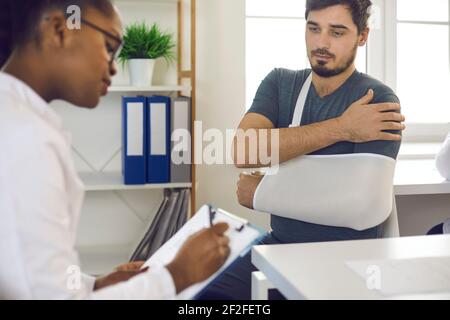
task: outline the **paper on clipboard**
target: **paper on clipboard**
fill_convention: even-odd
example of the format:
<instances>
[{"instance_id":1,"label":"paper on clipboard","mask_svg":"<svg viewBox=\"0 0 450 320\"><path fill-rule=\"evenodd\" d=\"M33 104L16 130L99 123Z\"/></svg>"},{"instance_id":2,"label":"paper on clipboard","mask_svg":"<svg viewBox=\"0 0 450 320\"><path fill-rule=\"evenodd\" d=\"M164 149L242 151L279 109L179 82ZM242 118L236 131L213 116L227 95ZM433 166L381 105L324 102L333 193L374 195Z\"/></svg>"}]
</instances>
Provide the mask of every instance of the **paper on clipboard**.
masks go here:
<instances>
[{"instance_id":1,"label":"paper on clipboard","mask_svg":"<svg viewBox=\"0 0 450 320\"><path fill-rule=\"evenodd\" d=\"M178 294L177 299L191 299L204 288L218 275L224 270L236 259L240 256L245 254L252 244L263 236L265 232L250 225L246 220L217 208L214 223L225 222L229 224L229 228L225 233L230 239L230 254L224 265L214 274L206 280L190 287ZM165 266L173 260L176 254L189 236L204 228L209 227L209 209L208 205L204 205L178 232L147 260L144 266Z\"/></svg>"}]
</instances>

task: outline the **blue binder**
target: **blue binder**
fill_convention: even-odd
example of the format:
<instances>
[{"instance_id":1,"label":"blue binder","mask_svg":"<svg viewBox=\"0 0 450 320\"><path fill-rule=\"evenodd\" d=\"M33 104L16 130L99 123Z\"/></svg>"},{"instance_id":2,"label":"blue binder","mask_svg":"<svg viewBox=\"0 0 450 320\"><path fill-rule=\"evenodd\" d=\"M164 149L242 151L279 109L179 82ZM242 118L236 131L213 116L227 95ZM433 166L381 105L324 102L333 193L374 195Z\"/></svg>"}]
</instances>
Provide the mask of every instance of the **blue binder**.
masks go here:
<instances>
[{"instance_id":1,"label":"blue binder","mask_svg":"<svg viewBox=\"0 0 450 320\"><path fill-rule=\"evenodd\" d=\"M153 96L147 98L147 127L148 131L147 168L147 183L153 184L156 183L170 183L170 135L171 131L170 124L170 105L171 101L169 97L161 96Z\"/></svg>"},{"instance_id":2,"label":"blue binder","mask_svg":"<svg viewBox=\"0 0 450 320\"><path fill-rule=\"evenodd\" d=\"M122 111L123 115L122 132L122 171L124 183L126 185L146 184L146 162L147 140L148 138L146 132L147 115L146 98L144 97L122 97Z\"/></svg>"}]
</instances>

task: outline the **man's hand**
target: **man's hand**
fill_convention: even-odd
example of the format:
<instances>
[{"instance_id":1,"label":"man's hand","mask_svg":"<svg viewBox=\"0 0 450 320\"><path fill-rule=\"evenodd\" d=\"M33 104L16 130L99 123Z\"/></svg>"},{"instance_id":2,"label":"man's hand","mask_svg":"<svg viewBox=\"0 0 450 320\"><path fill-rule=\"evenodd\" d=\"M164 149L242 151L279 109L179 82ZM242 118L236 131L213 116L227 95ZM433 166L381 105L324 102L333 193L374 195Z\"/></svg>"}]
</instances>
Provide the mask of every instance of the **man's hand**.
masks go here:
<instances>
[{"instance_id":1,"label":"man's hand","mask_svg":"<svg viewBox=\"0 0 450 320\"><path fill-rule=\"evenodd\" d=\"M144 262L140 261L141 262L133 262L125 264L118 266L114 272L103 277L97 278L94 286L94 290L98 290L121 282L126 281L135 276L147 271L149 267L141 269Z\"/></svg>"},{"instance_id":2,"label":"man's hand","mask_svg":"<svg viewBox=\"0 0 450 320\"><path fill-rule=\"evenodd\" d=\"M369 104L372 100L374 96L374 92L371 88L368 93L349 107L341 117L337 118L343 136L343 140L356 143L373 141L378 140L385 140L396 141L401 140L401 135L389 133L383 131L401 131L405 129L405 125L400 122L405 122L405 117L399 113L400 109L400 105L395 103L391 103Z\"/></svg>"},{"instance_id":3,"label":"man's hand","mask_svg":"<svg viewBox=\"0 0 450 320\"><path fill-rule=\"evenodd\" d=\"M188 238L172 262L166 267L171 274L174 281L177 293L181 292L188 287L194 284L205 280L213 274L223 265L230 253L229 242L229 238L223 235L228 228L228 224L224 223L218 223L210 228L201 230Z\"/></svg>"},{"instance_id":4,"label":"man's hand","mask_svg":"<svg viewBox=\"0 0 450 320\"><path fill-rule=\"evenodd\" d=\"M244 173L239 174L239 180L237 186L237 194L238 200L241 205L246 207L253 210L253 201L255 192L257 188L263 177L260 173L254 173L250 174Z\"/></svg>"}]
</instances>

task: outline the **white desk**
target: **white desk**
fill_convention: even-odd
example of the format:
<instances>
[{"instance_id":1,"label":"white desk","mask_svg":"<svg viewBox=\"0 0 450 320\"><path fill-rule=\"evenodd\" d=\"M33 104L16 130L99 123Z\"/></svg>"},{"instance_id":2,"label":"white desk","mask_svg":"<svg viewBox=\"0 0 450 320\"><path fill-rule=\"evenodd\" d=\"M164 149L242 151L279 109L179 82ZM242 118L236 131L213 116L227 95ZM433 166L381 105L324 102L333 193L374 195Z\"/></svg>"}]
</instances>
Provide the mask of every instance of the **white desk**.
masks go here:
<instances>
[{"instance_id":1,"label":"white desk","mask_svg":"<svg viewBox=\"0 0 450 320\"><path fill-rule=\"evenodd\" d=\"M372 240L301 244L258 246L252 248L252 262L282 294L289 299L384 299L377 291L372 291L367 288L365 281L345 265L345 261L356 260L411 258L445 256L450 256L450 236L430 236L426 237L412 237ZM410 298L425 298L430 297L435 298L450 299L450 293L443 295L419 296Z\"/></svg>"},{"instance_id":2,"label":"white desk","mask_svg":"<svg viewBox=\"0 0 450 320\"><path fill-rule=\"evenodd\" d=\"M394 187L395 195L421 195L442 194L446 194L450 193L450 182L442 178L436 168L434 159L422 159L418 160L399 160L397 163L394 181Z\"/></svg>"}]
</instances>

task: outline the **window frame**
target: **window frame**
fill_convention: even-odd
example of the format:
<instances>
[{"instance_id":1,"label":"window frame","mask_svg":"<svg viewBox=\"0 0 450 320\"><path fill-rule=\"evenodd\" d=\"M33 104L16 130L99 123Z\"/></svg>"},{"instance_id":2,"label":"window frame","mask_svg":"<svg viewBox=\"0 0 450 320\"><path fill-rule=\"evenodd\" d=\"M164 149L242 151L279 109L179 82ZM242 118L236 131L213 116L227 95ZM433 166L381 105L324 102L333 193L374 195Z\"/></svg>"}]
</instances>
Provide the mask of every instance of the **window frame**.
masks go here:
<instances>
[{"instance_id":1,"label":"window frame","mask_svg":"<svg viewBox=\"0 0 450 320\"><path fill-rule=\"evenodd\" d=\"M368 41L368 73L381 80L395 91L397 86L397 26L399 22L407 23L411 21L397 20L397 0L373 0L376 19L380 19L371 31L370 41ZM404 133L403 142L442 142L450 131L450 123L411 123L406 121L407 128ZM440 25L449 25L449 62L450 60L450 22L424 22L420 21L414 23ZM450 0L449 0L449 18L450 16Z\"/></svg>"},{"instance_id":2,"label":"window frame","mask_svg":"<svg viewBox=\"0 0 450 320\"><path fill-rule=\"evenodd\" d=\"M245 15L246 25L247 23L247 19L263 19L286 20L300 20L305 22L306 24L305 17L301 15L289 15L284 16L270 15L262 15L248 14L247 9L245 11ZM368 45L367 43L364 47L364 51L366 56L364 68L365 66L365 68L364 72L368 72L369 68L368 63ZM247 101L251 101L253 97L248 97L247 94L247 65L246 68L246 91L245 89L246 95L245 99L246 101L246 110L250 109L250 105ZM247 56L246 58L246 64L247 62ZM246 44L247 46L247 42L246 40ZM246 51L247 53L247 48Z\"/></svg>"},{"instance_id":3,"label":"window frame","mask_svg":"<svg viewBox=\"0 0 450 320\"><path fill-rule=\"evenodd\" d=\"M373 4L373 8L371 20L371 32L366 47L366 72L372 76L384 82L395 91L397 86L397 26L398 22L409 22L407 21L397 21L397 0L372 0ZM403 142L442 142L450 131L450 118L448 123L443 122L437 123L413 123L406 121L407 128L404 133L403 138ZM299 19L299 17L258 16L250 15L245 12L245 18L265 18L288 19ZM420 21L415 23L439 25L449 25L449 63L450 61L450 22L424 22ZM450 18L450 0L448 8Z\"/></svg>"}]
</instances>

